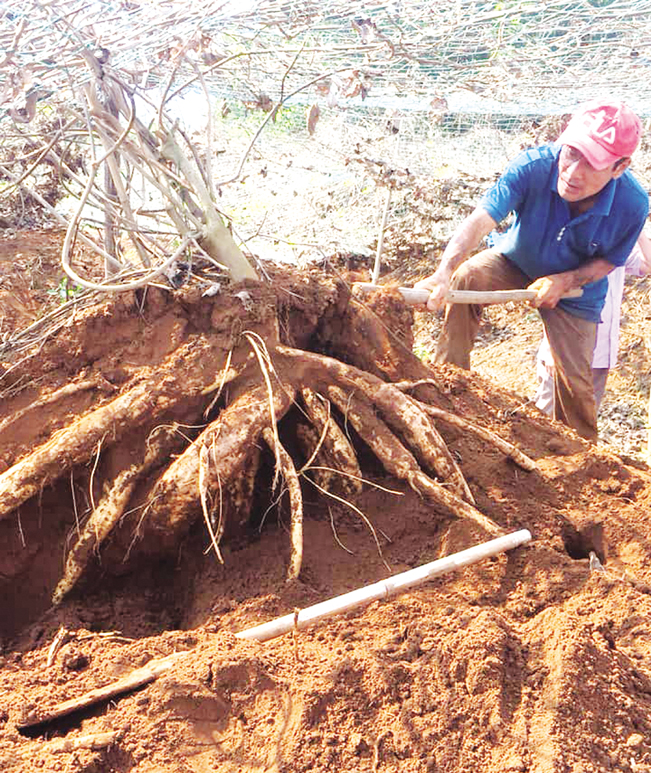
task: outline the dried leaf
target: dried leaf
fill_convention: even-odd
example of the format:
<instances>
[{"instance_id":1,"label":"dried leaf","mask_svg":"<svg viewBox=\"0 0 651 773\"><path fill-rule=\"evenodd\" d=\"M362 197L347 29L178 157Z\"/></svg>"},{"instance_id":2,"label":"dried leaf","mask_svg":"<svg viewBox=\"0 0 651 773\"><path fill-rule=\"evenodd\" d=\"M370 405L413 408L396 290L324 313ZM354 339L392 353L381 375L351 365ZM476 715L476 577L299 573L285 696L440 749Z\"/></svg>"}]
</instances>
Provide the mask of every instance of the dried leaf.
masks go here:
<instances>
[{"instance_id":1,"label":"dried leaf","mask_svg":"<svg viewBox=\"0 0 651 773\"><path fill-rule=\"evenodd\" d=\"M448 105L446 100L443 96L435 95L430 102L430 108L435 111L446 112L448 111Z\"/></svg>"},{"instance_id":2,"label":"dried leaf","mask_svg":"<svg viewBox=\"0 0 651 773\"><path fill-rule=\"evenodd\" d=\"M308 108L306 117L307 129L309 135L313 135L320 115L320 109L318 104L314 103Z\"/></svg>"},{"instance_id":3,"label":"dried leaf","mask_svg":"<svg viewBox=\"0 0 651 773\"><path fill-rule=\"evenodd\" d=\"M352 28L360 35L361 42L365 45L379 38L377 26L370 18L358 18L351 21Z\"/></svg>"},{"instance_id":4,"label":"dried leaf","mask_svg":"<svg viewBox=\"0 0 651 773\"><path fill-rule=\"evenodd\" d=\"M248 110L261 110L265 112L270 112L274 106L272 99L266 93L261 93L253 100L243 100L243 103Z\"/></svg>"}]
</instances>

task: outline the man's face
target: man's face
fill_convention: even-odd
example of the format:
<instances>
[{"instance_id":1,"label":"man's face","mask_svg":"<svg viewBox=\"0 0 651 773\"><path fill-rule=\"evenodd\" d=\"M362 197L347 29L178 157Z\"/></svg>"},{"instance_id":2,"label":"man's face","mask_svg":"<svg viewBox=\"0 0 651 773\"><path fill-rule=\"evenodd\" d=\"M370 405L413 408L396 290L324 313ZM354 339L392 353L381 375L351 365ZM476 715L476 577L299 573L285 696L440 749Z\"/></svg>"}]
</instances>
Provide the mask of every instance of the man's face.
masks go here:
<instances>
[{"instance_id":1,"label":"man's face","mask_svg":"<svg viewBox=\"0 0 651 773\"><path fill-rule=\"evenodd\" d=\"M615 179L621 176L630 163L630 159L622 159L604 170L596 170L579 150L569 145L563 145L558 159L558 176L557 191L562 198L569 203L579 202L589 200L597 195L611 179Z\"/></svg>"}]
</instances>

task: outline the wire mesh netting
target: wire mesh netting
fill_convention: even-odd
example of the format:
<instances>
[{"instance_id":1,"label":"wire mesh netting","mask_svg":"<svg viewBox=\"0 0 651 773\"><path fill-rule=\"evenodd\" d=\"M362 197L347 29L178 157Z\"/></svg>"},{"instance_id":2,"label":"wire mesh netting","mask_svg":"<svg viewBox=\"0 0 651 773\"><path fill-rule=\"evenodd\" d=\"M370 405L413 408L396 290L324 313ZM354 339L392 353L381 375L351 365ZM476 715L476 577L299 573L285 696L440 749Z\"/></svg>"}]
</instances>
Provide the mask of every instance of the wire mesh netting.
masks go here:
<instances>
[{"instance_id":1,"label":"wire mesh netting","mask_svg":"<svg viewBox=\"0 0 651 773\"><path fill-rule=\"evenodd\" d=\"M96 129L98 104L108 108L109 84L117 83L151 136L178 123L197 161L214 188L218 208L229 218L238 241L256 255L298 260L337 251L369 253L374 247L391 187L389 229L398 232L415 210L432 205L421 189L434 181L438 199L423 242L445 239L455 221L523 144L555 139L540 132L543 117L567 115L580 101L607 95L621 97L644 117L651 113L649 41L651 34L651 2L636 0L482 2L467 0L438 3L398 0L390 3L325 1L177 2L85 0L14 0L0 5L3 172L8 193L41 189L49 182L66 187L67 196L50 195L58 212L69 218L88 178L88 160L102 155ZM136 212L161 204L142 173L123 161L122 174L135 201L131 228L143 225ZM104 200L98 191L80 218L85 228L102 230ZM55 175L44 148L57 141L59 172ZM161 215L153 226L148 229L174 232L178 225ZM634 169L648 186L648 167L639 162ZM95 107L87 102L90 89L98 91ZM455 180L454 202L447 200L451 180ZM60 175L62 153L68 161L66 175Z\"/></svg>"},{"instance_id":2,"label":"wire mesh netting","mask_svg":"<svg viewBox=\"0 0 651 773\"><path fill-rule=\"evenodd\" d=\"M442 3L402 0L387 3L327 1L242 0L183 3L178 0L41 0L17 0L2 4L3 85L19 86L25 71L51 85L87 78L79 53L84 46L100 46L110 52L112 65L130 72L142 84L146 78L166 78L173 66L191 73L193 60L216 66L212 73L227 91L246 100L260 84L272 91L280 86L278 77L292 62L292 70L284 81L285 89L322 75L329 69L359 67L375 97L393 95L404 100L431 99L435 90L466 90L466 108L484 102L507 112L554 112L593 95L596 90L616 91L640 111L649 109L649 48L651 9L647 0L527 0L496 2L457 0ZM181 53L193 54L188 61L179 62Z\"/></svg>"}]
</instances>

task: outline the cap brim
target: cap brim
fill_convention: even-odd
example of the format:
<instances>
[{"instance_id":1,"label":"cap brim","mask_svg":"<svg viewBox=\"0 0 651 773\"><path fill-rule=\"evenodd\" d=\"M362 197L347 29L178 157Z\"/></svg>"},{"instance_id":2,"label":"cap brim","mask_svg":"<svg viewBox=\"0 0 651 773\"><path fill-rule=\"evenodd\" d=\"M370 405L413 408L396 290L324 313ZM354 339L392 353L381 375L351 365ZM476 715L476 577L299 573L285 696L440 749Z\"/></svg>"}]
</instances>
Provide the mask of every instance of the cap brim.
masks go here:
<instances>
[{"instance_id":1,"label":"cap brim","mask_svg":"<svg viewBox=\"0 0 651 773\"><path fill-rule=\"evenodd\" d=\"M569 145L579 150L584 156L591 166L600 171L606 169L620 159L620 156L612 153L597 142L581 133L575 132L569 127L559 136L558 143L565 145Z\"/></svg>"}]
</instances>

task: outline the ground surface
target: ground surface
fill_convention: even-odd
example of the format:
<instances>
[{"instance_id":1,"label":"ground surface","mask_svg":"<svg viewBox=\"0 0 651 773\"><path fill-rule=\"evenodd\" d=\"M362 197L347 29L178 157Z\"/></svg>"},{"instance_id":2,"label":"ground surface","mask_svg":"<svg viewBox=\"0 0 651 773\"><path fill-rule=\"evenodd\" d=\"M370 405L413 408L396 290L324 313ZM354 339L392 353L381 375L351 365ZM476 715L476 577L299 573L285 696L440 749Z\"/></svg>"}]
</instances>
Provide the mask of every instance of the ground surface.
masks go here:
<instances>
[{"instance_id":1,"label":"ground surface","mask_svg":"<svg viewBox=\"0 0 651 773\"><path fill-rule=\"evenodd\" d=\"M286 529L274 520L224 549L225 566L216 563L202 527L193 529L172 558L107 567L56 610L47 601L61 570L67 538L75 531L75 519L68 484L52 486L0 523L0 587L3 645L0 660L0 769L12 773L37 770L78 772L339 771L595 773L599 771L651 771L651 478L639 443L632 457L617 456L617 445L590 447L525 403L528 386L520 380L538 334L523 310L498 311L478 353L483 371L500 375L501 389L490 377L440 370L447 409L475 420L516 444L539 464L528 474L465 431L439 426L462 469L480 509L509 531L527 528L534 537L530 544L315 627L261 644L242 641L234 633L484 541L487 537L470 523L441 516L413 493L372 466L365 472L370 482L355 502L379 533L381 554L363 520L336 500L309 499L305 521L305 559L299 583L284 582L289 547ZM6 336L57 304L57 233L18 234L0 243L0 329ZM101 336L86 340L89 375L99 372L121 388L133 374L111 360L127 339L140 368L178 333L172 322L152 336L145 315L103 326ZM16 410L22 393L47 392L81 353L72 346L76 329L84 329L82 311L62 333L67 360L31 360L31 383L15 383L6 371L0 406L1 465L13 465L20 434L7 409ZM30 730L20 729L26 718L121 678L150 661L176 652L188 653L152 684ZM625 374L647 375L643 333L625 332L621 398L642 404ZM66 407L59 403L42 435L54 429ZM591 550L601 559L606 572L589 568ZM420 321L420 346L427 344Z\"/></svg>"}]
</instances>

